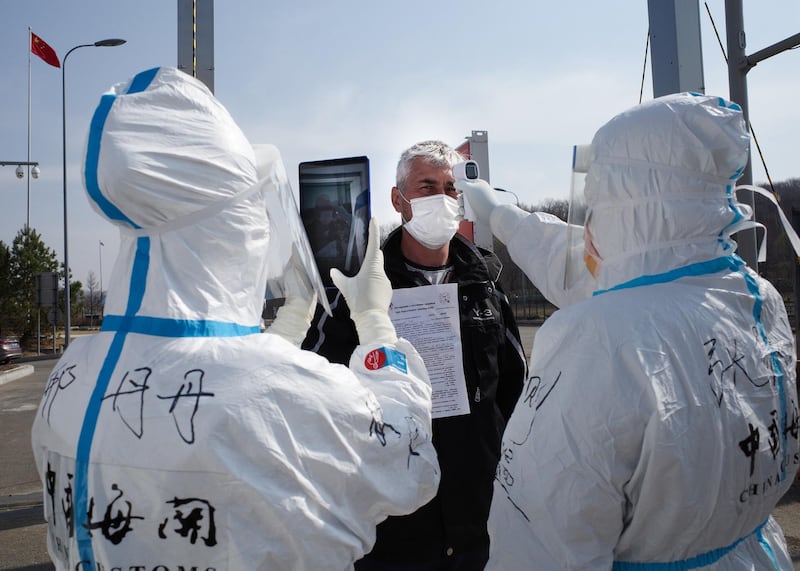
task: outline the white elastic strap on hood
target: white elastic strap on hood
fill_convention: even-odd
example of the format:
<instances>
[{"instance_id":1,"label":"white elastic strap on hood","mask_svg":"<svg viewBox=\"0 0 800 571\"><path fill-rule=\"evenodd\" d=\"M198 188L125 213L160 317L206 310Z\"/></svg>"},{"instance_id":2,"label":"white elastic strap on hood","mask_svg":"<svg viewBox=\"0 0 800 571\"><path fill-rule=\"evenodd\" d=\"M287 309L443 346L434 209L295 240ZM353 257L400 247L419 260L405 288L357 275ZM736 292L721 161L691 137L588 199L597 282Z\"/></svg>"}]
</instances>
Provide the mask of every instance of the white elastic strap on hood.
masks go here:
<instances>
[{"instance_id":1,"label":"white elastic strap on hood","mask_svg":"<svg viewBox=\"0 0 800 571\"><path fill-rule=\"evenodd\" d=\"M783 211L774 195L765 189L751 185L736 186L735 190L748 190L764 197L770 201L775 207L779 215L783 227L795 253L796 257L800 258L800 239ZM762 262L766 261L766 227L760 224L754 224L754 226L764 228L764 237L759 252L758 262ZM736 229L739 231L747 227Z\"/></svg>"},{"instance_id":2,"label":"white elastic strap on hood","mask_svg":"<svg viewBox=\"0 0 800 571\"><path fill-rule=\"evenodd\" d=\"M265 189L265 185L260 181L244 191L232 196L226 197L218 200L214 203L200 210L173 219L153 227L129 229L130 228L120 227L121 232L127 233L137 237L148 236L166 233L197 224L216 215L217 214L241 201L244 201L257 192Z\"/></svg>"}]
</instances>

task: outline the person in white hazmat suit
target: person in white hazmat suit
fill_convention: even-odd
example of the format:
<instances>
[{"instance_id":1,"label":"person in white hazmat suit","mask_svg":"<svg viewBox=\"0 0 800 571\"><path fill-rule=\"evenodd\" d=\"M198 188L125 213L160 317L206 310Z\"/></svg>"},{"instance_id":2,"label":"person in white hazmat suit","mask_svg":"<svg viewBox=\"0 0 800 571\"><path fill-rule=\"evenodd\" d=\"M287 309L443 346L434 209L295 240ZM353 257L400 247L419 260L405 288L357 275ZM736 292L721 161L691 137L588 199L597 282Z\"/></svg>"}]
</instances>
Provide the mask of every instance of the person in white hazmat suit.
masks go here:
<instances>
[{"instance_id":1,"label":"person in white hazmat suit","mask_svg":"<svg viewBox=\"0 0 800 571\"><path fill-rule=\"evenodd\" d=\"M434 497L440 473L431 440L431 391L422 360L408 342L397 337L387 315L392 290L384 274L375 220L372 224L366 263L356 277L333 276L354 311L360 338L370 340L356 350L348 368L297 348L308 326L313 299L290 299L266 334L258 331L269 268L265 262L274 242L275 212L268 217L264 201L288 182L276 150L262 162L226 110L202 83L174 68L154 68L116 86L102 98L92 120L86 153L85 182L93 207L121 229L121 244L108 293L101 333L75 339L52 372L33 427L33 450L43 485L49 552L58 570L345 570L372 548L376 524L390 515L411 513Z\"/></svg>"},{"instance_id":2,"label":"person in white hazmat suit","mask_svg":"<svg viewBox=\"0 0 800 571\"><path fill-rule=\"evenodd\" d=\"M716 97L684 93L655 99L616 116L594 135L586 184L586 265L594 271L564 290L563 277L566 225L549 217L498 204L492 189L483 181L457 183L478 215L508 247L511 256L546 295L567 304L552 315L537 333L531 359L530 376L505 431L489 521L491 552L488 569L657 571L708 570L792 570L781 528L769 514L794 480L798 465L798 414L793 336L780 294L738 258L730 236L752 213L735 199L734 184L747 163L749 138L739 106Z\"/></svg>"}]
</instances>

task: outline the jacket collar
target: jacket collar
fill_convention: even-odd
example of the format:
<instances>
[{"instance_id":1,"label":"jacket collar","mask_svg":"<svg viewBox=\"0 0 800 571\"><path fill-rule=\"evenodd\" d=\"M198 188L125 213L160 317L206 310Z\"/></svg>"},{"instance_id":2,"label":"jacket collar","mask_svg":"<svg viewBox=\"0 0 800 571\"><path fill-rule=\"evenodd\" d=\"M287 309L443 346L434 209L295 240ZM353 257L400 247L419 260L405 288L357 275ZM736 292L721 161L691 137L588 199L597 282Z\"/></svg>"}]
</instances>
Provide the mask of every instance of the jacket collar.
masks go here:
<instances>
[{"instance_id":1,"label":"jacket collar","mask_svg":"<svg viewBox=\"0 0 800 571\"><path fill-rule=\"evenodd\" d=\"M454 274L458 276L459 283L472 282L496 282L499 278L503 265L494 253L478 247L457 233L450 241L450 251L449 263L453 266ZM407 263L411 263L403 256L400 246L402 235L402 226L392 231L383 245L385 269L392 283L409 281ZM411 280L417 285L417 280Z\"/></svg>"}]
</instances>

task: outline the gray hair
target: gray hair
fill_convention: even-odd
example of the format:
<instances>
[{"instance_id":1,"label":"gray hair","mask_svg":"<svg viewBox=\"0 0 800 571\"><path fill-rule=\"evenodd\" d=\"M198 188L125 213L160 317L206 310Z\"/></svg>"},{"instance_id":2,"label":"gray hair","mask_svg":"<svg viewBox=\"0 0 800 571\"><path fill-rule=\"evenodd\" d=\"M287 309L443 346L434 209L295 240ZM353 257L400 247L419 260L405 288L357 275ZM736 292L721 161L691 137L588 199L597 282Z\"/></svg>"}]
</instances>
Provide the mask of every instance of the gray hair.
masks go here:
<instances>
[{"instance_id":1,"label":"gray hair","mask_svg":"<svg viewBox=\"0 0 800 571\"><path fill-rule=\"evenodd\" d=\"M442 141L432 140L428 140L416 144L407 149L402 153L397 166L396 175L396 186L399 187L403 186L409 173L411 163L414 159L419 158L432 165L444 167L450 167L466 159L461 154Z\"/></svg>"}]
</instances>

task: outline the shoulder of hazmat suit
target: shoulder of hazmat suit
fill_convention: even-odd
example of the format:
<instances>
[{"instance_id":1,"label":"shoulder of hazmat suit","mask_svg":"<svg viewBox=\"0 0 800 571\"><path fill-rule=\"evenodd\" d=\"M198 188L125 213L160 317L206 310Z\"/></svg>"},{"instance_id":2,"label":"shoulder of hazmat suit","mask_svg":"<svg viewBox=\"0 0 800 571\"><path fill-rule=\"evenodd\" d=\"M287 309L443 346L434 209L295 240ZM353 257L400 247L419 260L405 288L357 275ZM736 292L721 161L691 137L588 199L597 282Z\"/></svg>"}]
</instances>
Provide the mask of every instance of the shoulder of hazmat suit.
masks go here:
<instances>
[{"instance_id":1,"label":"shoulder of hazmat suit","mask_svg":"<svg viewBox=\"0 0 800 571\"><path fill-rule=\"evenodd\" d=\"M586 570L792 570L781 528L769 514L794 480L798 465L798 421L794 340L780 295L736 256L728 232L751 213L735 199L734 184L747 160L748 137L739 107L722 99L685 93L657 99L617 116L596 133L586 187L589 227L602 261L594 297L557 311L537 333L527 384L506 428L490 517L491 553L489 569Z\"/></svg>"},{"instance_id":2,"label":"shoulder of hazmat suit","mask_svg":"<svg viewBox=\"0 0 800 571\"><path fill-rule=\"evenodd\" d=\"M410 513L434 496L440 473L430 437L430 388L421 358L405 340L386 346L364 344L355 351L349 369L299 349L275 334L259 334L259 320L270 268L264 264L275 236L265 208L265 197L287 183L278 157L260 178L253 149L225 109L200 82L173 68L156 68L142 73L103 96L93 118L86 151L85 184L94 209L121 228L121 245L109 289L102 332L74 340L52 372L33 427L33 451L44 487L49 551L58 569L344 570L372 547L376 524L390 515Z\"/></svg>"}]
</instances>

